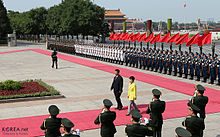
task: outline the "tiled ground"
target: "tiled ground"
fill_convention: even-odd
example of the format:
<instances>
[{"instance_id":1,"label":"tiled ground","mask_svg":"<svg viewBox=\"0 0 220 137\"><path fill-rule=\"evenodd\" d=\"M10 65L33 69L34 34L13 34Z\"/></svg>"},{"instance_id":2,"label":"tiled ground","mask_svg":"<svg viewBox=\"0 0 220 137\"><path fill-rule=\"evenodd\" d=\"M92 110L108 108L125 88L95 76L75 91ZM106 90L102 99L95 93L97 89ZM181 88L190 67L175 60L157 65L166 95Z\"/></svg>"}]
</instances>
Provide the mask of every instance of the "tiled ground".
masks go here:
<instances>
[{"instance_id":1,"label":"tiled ground","mask_svg":"<svg viewBox=\"0 0 220 137\"><path fill-rule=\"evenodd\" d=\"M63 112L71 112L76 111L98 109L102 107L102 98L111 98L115 105L115 101L112 93L109 89L113 78L113 74L97 70L76 64L62 60L59 60L59 69L57 70L51 68L51 57L30 51L26 52L22 52L6 54L0 54L0 82L9 79L17 80L34 79L40 79L53 86L66 96L66 98L62 99L39 101L34 101L4 104L0 104L0 119L5 119L41 115L48 114L47 109L49 105L54 104L58 105ZM138 88L138 97L137 104L142 104L149 103L152 97L151 93L151 89L158 88L163 91L162 99L166 101L183 100L190 99L190 96L175 92L142 82L136 81ZM206 120L207 128L205 133L205 137L213 137L217 135L220 127L214 120L219 118L219 113L215 114L210 114ZM174 136L174 130L176 126L181 126L181 122L184 118L165 120L164 127L163 136L166 137ZM45 49L45 46L39 45L25 45L27 46L22 46L10 48L4 47L0 47L0 52L5 51L28 48L38 48ZM142 70L135 70L151 74L157 75L196 84L200 82L197 82L175 77ZM124 92L122 96L123 105L127 105L127 101L128 79L124 77ZM99 136L99 129L96 130L84 131L81 136L88 136L95 137ZM123 126L117 127L118 131L115 137L120 137L124 136ZM206 84L204 85L216 89L219 87ZM124 65L119 67L125 67ZM128 69L134 69L133 67Z\"/></svg>"}]
</instances>

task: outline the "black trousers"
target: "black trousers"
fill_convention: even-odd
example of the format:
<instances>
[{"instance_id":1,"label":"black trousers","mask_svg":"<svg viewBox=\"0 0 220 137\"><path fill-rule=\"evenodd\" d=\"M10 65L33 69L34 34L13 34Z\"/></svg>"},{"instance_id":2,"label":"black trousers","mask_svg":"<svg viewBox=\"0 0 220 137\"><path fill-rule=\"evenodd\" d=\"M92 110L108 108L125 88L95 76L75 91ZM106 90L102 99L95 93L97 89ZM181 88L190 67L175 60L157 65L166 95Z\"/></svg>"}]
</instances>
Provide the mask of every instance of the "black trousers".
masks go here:
<instances>
[{"instance_id":1,"label":"black trousers","mask_svg":"<svg viewBox=\"0 0 220 137\"><path fill-rule=\"evenodd\" d=\"M56 66L57 69L58 67L57 60L53 60L52 63L52 68L54 68L54 63Z\"/></svg>"},{"instance_id":2,"label":"black trousers","mask_svg":"<svg viewBox=\"0 0 220 137\"><path fill-rule=\"evenodd\" d=\"M153 133L153 137L161 137L162 125L161 126L153 127L152 126Z\"/></svg>"},{"instance_id":3,"label":"black trousers","mask_svg":"<svg viewBox=\"0 0 220 137\"><path fill-rule=\"evenodd\" d=\"M114 91L115 98L117 103L117 108L122 108L123 106L121 102L121 97L120 99L121 93L118 92L120 91Z\"/></svg>"}]
</instances>

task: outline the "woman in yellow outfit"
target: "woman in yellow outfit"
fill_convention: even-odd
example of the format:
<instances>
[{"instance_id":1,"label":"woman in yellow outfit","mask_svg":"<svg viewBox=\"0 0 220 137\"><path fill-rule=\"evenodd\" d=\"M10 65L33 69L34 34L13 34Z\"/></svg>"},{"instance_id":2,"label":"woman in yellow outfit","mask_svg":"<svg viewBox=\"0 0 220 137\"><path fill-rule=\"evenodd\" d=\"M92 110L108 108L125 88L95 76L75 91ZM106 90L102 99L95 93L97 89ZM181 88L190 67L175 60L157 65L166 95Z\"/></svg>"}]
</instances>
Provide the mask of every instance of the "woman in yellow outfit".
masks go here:
<instances>
[{"instance_id":1,"label":"woman in yellow outfit","mask_svg":"<svg viewBox=\"0 0 220 137\"><path fill-rule=\"evenodd\" d=\"M139 111L134 101L134 99L135 101L137 97L136 94L137 96L136 91L136 84L134 82L135 79L134 76L130 76L132 77L129 77L129 83L130 81L129 86L128 97L129 101L128 110L128 114L126 114L126 116L130 115L131 106L132 104L134 108Z\"/></svg>"}]
</instances>

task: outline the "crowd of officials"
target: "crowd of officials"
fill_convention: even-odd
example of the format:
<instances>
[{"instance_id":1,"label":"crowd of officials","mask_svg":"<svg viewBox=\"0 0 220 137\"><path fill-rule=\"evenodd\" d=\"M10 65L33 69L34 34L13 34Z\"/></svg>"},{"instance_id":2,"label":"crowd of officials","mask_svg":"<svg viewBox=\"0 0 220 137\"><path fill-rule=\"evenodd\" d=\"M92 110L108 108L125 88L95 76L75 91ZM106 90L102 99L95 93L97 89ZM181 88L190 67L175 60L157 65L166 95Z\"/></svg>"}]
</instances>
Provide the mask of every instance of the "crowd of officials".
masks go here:
<instances>
[{"instance_id":1,"label":"crowd of officials","mask_svg":"<svg viewBox=\"0 0 220 137\"><path fill-rule=\"evenodd\" d=\"M202 53L203 54L195 53L188 53L187 51L183 52L182 51L162 50L153 48L142 48L128 47L108 45L98 44L65 43L61 42L56 42L52 41L48 43L48 49L56 50L62 52L79 55L80 56L91 58L108 62L134 67L141 69L154 71L157 72L180 77L187 78L198 81L207 82L209 79L209 84L215 84L220 85L220 61L217 54L214 55Z\"/></svg>"}]
</instances>

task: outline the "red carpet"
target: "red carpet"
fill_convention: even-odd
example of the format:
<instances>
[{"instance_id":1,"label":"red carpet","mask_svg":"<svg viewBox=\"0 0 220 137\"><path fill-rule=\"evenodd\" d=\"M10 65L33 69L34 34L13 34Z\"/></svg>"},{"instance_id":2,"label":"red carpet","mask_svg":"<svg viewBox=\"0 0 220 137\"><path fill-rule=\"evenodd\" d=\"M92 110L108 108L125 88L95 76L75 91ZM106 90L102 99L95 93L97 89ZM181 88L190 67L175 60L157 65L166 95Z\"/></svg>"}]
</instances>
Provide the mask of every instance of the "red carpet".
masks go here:
<instances>
[{"instance_id":1,"label":"red carpet","mask_svg":"<svg viewBox=\"0 0 220 137\"><path fill-rule=\"evenodd\" d=\"M136 77L136 80L140 81L161 87L167 89L188 95L192 95L194 92L194 85L189 83L179 81L161 77L153 75L135 71L123 68L120 68L122 76L127 77L132 75ZM30 117L11 119L0 120L0 127L22 127L24 128L29 127L29 136L38 136L43 135L43 131L39 128L42 123L43 119L48 116L33 116L35 117ZM79 128L81 130L85 130L99 128L93 122L97 116L102 110L91 110L89 111L83 111L77 112L63 113L58 116L62 117L66 117L70 119L74 122L76 126L75 128ZM114 71L117 67L84 59L79 58L66 55L62 54L58 54L58 57L61 59L92 68L111 73L114 73ZM182 117L186 116L188 114L187 105L186 106L187 100L183 100L181 101L177 101L167 102L166 110L164 114L164 119L168 119ZM207 113L213 113L220 112L220 90L210 89L212 88L206 88L206 93L205 95L209 97L209 103L206 108ZM117 118L115 124L118 125L125 125L130 123L130 118L125 116L127 109L120 111L120 113L117 113ZM51 52L49 51L38 49L28 49L26 50L21 50L5 52L0 52L0 54L18 52L23 51L27 51L31 50L35 52L47 55L51 55ZM146 117L145 112L148 105L138 105L141 109L142 114ZM5 136L3 135L0 133L1 136Z\"/></svg>"}]
</instances>

